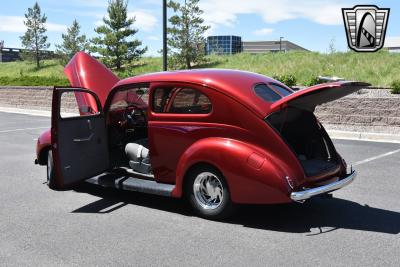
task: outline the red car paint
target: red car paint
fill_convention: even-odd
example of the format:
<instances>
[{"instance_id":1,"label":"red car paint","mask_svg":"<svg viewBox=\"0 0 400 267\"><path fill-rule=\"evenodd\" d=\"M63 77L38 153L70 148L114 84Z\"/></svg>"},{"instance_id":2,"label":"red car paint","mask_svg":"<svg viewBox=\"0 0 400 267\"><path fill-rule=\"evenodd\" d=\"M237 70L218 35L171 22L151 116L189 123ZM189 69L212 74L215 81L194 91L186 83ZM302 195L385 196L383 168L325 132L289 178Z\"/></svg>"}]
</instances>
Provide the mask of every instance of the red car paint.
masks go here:
<instances>
[{"instance_id":1,"label":"red car paint","mask_svg":"<svg viewBox=\"0 0 400 267\"><path fill-rule=\"evenodd\" d=\"M153 172L157 182L175 184L172 196L182 197L184 177L193 165L200 163L208 163L219 169L226 178L233 203L280 203L291 202L289 196L292 191L322 180L326 181L342 174L344 165L330 172L316 177L307 177L299 161L292 151L279 135L263 119L269 114L305 96L331 88L339 88L342 84L319 85L290 95L274 103L266 102L255 94L253 86L259 83L274 83L291 90L280 82L259 74L232 70L199 70L153 73L130 78L119 81L115 75L91 57L79 52L67 66L65 72L73 86L90 89L97 94L104 109L107 114L113 93L120 88L135 84L150 84L150 99L152 99L154 88L169 86L179 87L189 85L205 94L212 101L212 112L208 114L180 114L156 113L152 111L152 101L149 101L148 114L148 134ZM38 140L37 155L40 164L46 164L41 159L43 154L51 145L50 131L46 131ZM77 97L78 104L92 104L81 98ZM286 178L293 182L290 186Z\"/></svg>"}]
</instances>

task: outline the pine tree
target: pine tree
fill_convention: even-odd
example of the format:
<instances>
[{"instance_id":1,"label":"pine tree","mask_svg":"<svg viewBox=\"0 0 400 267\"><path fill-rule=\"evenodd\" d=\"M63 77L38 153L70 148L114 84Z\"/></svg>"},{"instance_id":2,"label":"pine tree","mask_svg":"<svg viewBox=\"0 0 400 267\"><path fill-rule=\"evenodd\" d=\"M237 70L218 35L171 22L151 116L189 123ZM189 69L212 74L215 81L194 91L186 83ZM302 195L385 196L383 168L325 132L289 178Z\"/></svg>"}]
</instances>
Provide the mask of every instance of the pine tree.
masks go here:
<instances>
[{"instance_id":1,"label":"pine tree","mask_svg":"<svg viewBox=\"0 0 400 267\"><path fill-rule=\"evenodd\" d=\"M168 7L173 9L176 14L168 19L172 26L168 28L168 49L172 64L174 68L177 67L179 68L184 67L191 69L195 65L205 62L205 32L211 27L204 24L204 20L201 16L204 12L198 7L199 0L185 0L183 5L178 2L172 0L168 2Z\"/></svg>"},{"instance_id":2,"label":"pine tree","mask_svg":"<svg viewBox=\"0 0 400 267\"><path fill-rule=\"evenodd\" d=\"M95 45L91 49L101 55L105 64L110 67L115 67L118 71L126 64L138 59L147 51L147 47L141 48L142 42L137 39L132 38L139 30L132 28L136 18L128 18L127 9L128 2L123 0L110 0L108 3L107 13L108 11L108 18L103 18L104 25L99 26L95 30L100 36L93 38L91 42Z\"/></svg>"},{"instance_id":3,"label":"pine tree","mask_svg":"<svg viewBox=\"0 0 400 267\"><path fill-rule=\"evenodd\" d=\"M80 27L79 23L75 20L74 20L70 28L67 29L67 33L66 34L62 34L63 43L60 45L56 45L56 53L61 55L63 63L67 63L76 53L82 51L86 51L88 48L89 44L85 35L80 35Z\"/></svg>"},{"instance_id":4,"label":"pine tree","mask_svg":"<svg viewBox=\"0 0 400 267\"><path fill-rule=\"evenodd\" d=\"M50 45L47 41L47 37L48 38L45 34L47 30L46 29L45 25L47 18L45 14L41 15L41 10L39 4L36 2L32 8L28 8L28 12L25 15L26 20L24 20L24 25L28 28L24 35L20 37L23 45L27 50L28 54L32 55L36 63L38 69L40 66L40 61L42 58L42 50L48 49Z\"/></svg>"}]
</instances>

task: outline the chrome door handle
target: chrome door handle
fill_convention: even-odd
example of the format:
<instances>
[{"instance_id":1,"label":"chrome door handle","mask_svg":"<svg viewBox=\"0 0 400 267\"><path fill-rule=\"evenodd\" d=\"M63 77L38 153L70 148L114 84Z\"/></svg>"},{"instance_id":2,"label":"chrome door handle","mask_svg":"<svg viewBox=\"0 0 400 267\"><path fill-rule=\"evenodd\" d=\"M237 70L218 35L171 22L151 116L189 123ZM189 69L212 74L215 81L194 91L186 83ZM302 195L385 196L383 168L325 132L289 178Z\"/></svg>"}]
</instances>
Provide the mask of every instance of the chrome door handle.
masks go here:
<instances>
[{"instance_id":1,"label":"chrome door handle","mask_svg":"<svg viewBox=\"0 0 400 267\"><path fill-rule=\"evenodd\" d=\"M94 134L92 133L91 132L90 136L89 136L85 138L74 138L73 141L76 142L87 142L91 140L93 138Z\"/></svg>"}]
</instances>

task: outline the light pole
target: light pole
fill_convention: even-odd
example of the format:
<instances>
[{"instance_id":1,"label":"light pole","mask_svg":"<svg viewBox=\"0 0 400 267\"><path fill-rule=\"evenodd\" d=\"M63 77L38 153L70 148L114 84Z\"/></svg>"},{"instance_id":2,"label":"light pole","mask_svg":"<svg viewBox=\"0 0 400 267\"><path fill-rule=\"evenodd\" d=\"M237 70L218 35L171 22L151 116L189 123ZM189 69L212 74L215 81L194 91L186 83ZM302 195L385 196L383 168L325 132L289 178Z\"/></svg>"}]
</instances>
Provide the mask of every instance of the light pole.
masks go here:
<instances>
[{"instance_id":1,"label":"light pole","mask_svg":"<svg viewBox=\"0 0 400 267\"><path fill-rule=\"evenodd\" d=\"M2 50L4 46L4 42L2 39L0 42L0 62L2 62Z\"/></svg>"},{"instance_id":2,"label":"light pole","mask_svg":"<svg viewBox=\"0 0 400 267\"><path fill-rule=\"evenodd\" d=\"M167 7L166 0L163 0L163 71L167 71L167 33Z\"/></svg>"},{"instance_id":3,"label":"light pole","mask_svg":"<svg viewBox=\"0 0 400 267\"><path fill-rule=\"evenodd\" d=\"M280 43L279 41L280 45L280 50L279 50L281 53L282 49L282 39L285 37L280 37Z\"/></svg>"}]
</instances>

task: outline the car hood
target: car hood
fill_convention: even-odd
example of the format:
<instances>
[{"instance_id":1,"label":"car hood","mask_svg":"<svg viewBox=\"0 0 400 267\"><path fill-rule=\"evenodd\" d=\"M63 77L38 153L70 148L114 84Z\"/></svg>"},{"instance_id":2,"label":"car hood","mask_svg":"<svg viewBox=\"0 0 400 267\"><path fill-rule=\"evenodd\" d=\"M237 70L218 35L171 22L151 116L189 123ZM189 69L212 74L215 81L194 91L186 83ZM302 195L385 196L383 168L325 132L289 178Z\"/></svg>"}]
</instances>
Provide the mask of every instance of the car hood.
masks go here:
<instances>
[{"instance_id":1,"label":"car hood","mask_svg":"<svg viewBox=\"0 0 400 267\"><path fill-rule=\"evenodd\" d=\"M84 88L92 91L97 94L103 108L106 100L110 92L119 79L115 74L104 65L89 55L83 52L78 52L70 61L66 66L64 70L65 74L69 80L72 87ZM78 105L79 103L78 97L77 95ZM95 107L91 107L96 109Z\"/></svg>"},{"instance_id":2,"label":"car hood","mask_svg":"<svg viewBox=\"0 0 400 267\"><path fill-rule=\"evenodd\" d=\"M272 104L270 112L274 112L282 108L289 106L296 107L314 112L316 106L338 99L347 95L355 92L370 85L370 84L362 82L348 81L341 81L339 82L329 83L325 84L321 84L304 89L298 91L280 99Z\"/></svg>"}]
</instances>

